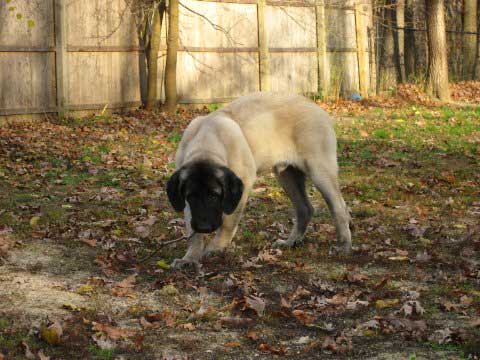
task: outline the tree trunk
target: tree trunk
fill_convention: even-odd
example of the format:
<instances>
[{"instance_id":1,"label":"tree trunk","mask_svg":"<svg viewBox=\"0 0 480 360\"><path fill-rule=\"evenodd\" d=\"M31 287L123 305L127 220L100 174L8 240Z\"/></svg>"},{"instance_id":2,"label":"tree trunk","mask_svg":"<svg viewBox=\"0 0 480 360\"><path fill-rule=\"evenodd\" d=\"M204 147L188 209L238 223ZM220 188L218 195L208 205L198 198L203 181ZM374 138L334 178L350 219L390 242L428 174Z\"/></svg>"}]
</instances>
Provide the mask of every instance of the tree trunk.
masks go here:
<instances>
[{"instance_id":1,"label":"tree trunk","mask_svg":"<svg viewBox=\"0 0 480 360\"><path fill-rule=\"evenodd\" d=\"M409 30L405 32L405 72L406 80L409 81L415 77L416 59L415 42L415 38L414 31ZM414 28L413 13L413 7L412 0L407 0L406 5L405 15L405 19L406 27L410 28Z\"/></svg>"},{"instance_id":2,"label":"tree trunk","mask_svg":"<svg viewBox=\"0 0 480 360\"><path fill-rule=\"evenodd\" d=\"M476 69L475 74L475 80L479 80L480 82L480 36L476 37L478 38L477 43L478 47L477 52ZM480 32L480 27L479 30Z\"/></svg>"},{"instance_id":3,"label":"tree trunk","mask_svg":"<svg viewBox=\"0 0 480 360\"><path fill-rule=\"evenodd\" d=\"M417 79L426 79L427 68L428 64L428 45L427 34L422 31L414 31L415 51L415 58L416 62L415 73ZM419 29L426 29L426 18L428 17L426 13L425 4L426 0L413 0L413 14L414 22L413 27Z\"/></svg>"},{"instance_id":4,"label":"tree trunk","mask_svg":"<svg viewBox=\"0 0 480 360\"><path fill-rule=\"evenodd\" d=\"M429 51L429 59L427 83L427 91L430 95L443 101L449 101L450 97L448 73L447 50L444 5L444 0L426 0L427 12L427 31Z\"/></svg>"},{"instance_id":5,"label":"tree trunk","mask_svg":"<svg viewBox=\"0 0 480 360\"><path fill-rule=\"evenodd\" d=\"M146 108L150 110L156 106L158 95L157 97L158 80L158 55L160 47L161 30L163 17L165 9L165 3L163 0L159 5L159 7L154 9L152 25L148 49L148 74L147 97Z\"/></svg>"},{"instance_id":6,"label":"tree trunk","mask_svg":"<svg viewBox=\"0 0 480 360\"><path fill-rule=\"evenodd\" d=\"M398 56L397 60L399 69L399 79L402 84L406 82L405 56L405 30L402 29L405 27L405 0L397 0L396 9L396 24L399 29L397 29L397 48Z\"/></svg>"},{"instance_id":7,"label":"tree trunk","mask_svg":"<svg viewBox=\"0 0 480 360\"><path fill-rule=\"evenodd\" d=\"M394 13L391 7L392 5L392 0L386 1L386 6L383 10L383 19L382 17L384 31L383 32L383 46L382 57L380 67L380 90L388 90L396 86L397 80L395 57L395 45L393 28L394 22Z\"/></svg>"},{"instance_id":8,"label":"tree trunk","mask_svg":"<svg viewBox=\"0 0 480 360\"><path fill-rule=\"evenodd\" d=\"M177 67L177 57L179 33L179 0L169 0L169 10L168 8L169 17L167 43L167 53L165 71L165 112L172 114L176 111L177 99L176 73Z\"/></svg>"},{"instance_id":9,"label":"tree trunk","mask_svg":"<svg viewBox=\"0 0 480 360\"><path fill-rule=\"evenodd\" d=\"M464 32L463 37L463 76L464 80L470 80L474 78L476 56L477 54L477 34L465 34L465 32L477 32L477 0L464 0L463 29Z\"/></svg>"}]
</instances>

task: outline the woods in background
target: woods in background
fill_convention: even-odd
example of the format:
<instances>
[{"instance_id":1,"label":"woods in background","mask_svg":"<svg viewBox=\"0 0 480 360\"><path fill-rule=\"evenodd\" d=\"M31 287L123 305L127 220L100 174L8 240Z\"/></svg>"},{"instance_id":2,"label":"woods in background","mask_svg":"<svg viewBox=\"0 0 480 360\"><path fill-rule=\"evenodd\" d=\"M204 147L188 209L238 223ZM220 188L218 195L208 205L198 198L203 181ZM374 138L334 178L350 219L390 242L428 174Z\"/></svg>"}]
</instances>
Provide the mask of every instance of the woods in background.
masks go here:
<instances>
[{"instance_id":1,"label":"woods in background","mask_svg":"<svg viewBox=\"0 0 480 360\"><path fill-rule=\"evenodd\" d=\"M358 0L358 4L369 5L371 21L370 52L377 65L373 69L376 73L376 91L380 92L392 90L400 83L413 82L425 84L425 88L432 97L445 101L450 101L449 81L480 79L480 45L478 33L478 0L380 0L362 1ZM179 45L179 7L182 3L177 0L131 0L131 5L140 15L140 33L147 53L147 93L145 105L149 110L157 107L159 97L157 79L162 21L169 21L165 27L167 44L164 81L165 97L164 110L174 113L177 102L176 75L177 52ZM340 6L338 1L328 6Z\"/></svg>"},{"instance_id":2,"label":"woods in background","mask_svg":"<svg viewBox=\"0 0 480 360\"><path fill-rule=\"evenodd\" d=\"M373 6L376 37L377 43L375 49L380 64L377 85L379 91L393 89L398 83L411 82L418 82L425 83L429 94L443 101L449 101L450 97L448 87L449 81L468 80L480 80L479 40L478 31L478 0L374 0Z\"/></svg>"}]
</instances>

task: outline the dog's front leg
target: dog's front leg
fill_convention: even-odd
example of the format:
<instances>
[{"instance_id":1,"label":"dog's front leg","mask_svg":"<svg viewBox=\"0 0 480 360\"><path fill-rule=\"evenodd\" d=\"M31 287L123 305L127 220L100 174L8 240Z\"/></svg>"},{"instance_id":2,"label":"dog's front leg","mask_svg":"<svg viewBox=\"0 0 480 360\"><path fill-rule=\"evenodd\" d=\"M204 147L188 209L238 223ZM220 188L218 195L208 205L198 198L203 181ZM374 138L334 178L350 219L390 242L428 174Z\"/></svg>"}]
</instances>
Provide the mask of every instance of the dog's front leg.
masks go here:
<instances>
[{"instance_id":1,"label":"dog's front leg","mask_svg":"<svg viewBox=\"0 0 480 360\"><path fill-rule=\"evenodd\" d=\"M203 256L205 247L204 235L197 233L193 234L193 230L191 226L191 211L188 202L184 210L185 218L186 233L189 238L189 245L188 249L186 253L182 259L176 259L172 262L171 267L175 269L179 269L187 265L192 265L198 271L200 270L201 266L200 262Z\"/></svg>"},{"instance_id":2,"label":"dog's front leg","mask_svg":"<svg viewBox=\"0 0 480 360\"><path fill-rule=\"evenodd\" d=\"M215 236L208 244L205 249L205 254L209 254L217 252L223 252L230 244L236 232L248 198L249 192L252 186L246 186L242 195L242 197L235 211L230 215L225 215L221 228L217 232Z\"/></svg>"}]
</instances>

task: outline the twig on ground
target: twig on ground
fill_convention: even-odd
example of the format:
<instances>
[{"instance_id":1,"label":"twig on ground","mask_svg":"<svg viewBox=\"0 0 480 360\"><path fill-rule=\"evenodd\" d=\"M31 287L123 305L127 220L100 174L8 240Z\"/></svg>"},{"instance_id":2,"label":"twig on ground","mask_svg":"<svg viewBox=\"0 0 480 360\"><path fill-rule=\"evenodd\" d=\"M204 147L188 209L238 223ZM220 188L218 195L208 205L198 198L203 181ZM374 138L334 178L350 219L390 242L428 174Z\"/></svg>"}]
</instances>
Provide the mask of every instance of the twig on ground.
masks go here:
<instances>
[{"instance_id":1,"label":"twig on ground","mask_svg":"<svg viewBox=\"0 0 480 360\"><path fill-rule=\"evenodd\" d=\"M185 240L190 240L195 234L195 232L191 232L193 233L188 236L183 236L179 238L173 240L167 241L160 243L157 249L153 251L153 252L142 259L138 260L140 261L137 262L142 263L148 260L154 256L164 247L171 244Z\"/></svg>"}]
</instances>

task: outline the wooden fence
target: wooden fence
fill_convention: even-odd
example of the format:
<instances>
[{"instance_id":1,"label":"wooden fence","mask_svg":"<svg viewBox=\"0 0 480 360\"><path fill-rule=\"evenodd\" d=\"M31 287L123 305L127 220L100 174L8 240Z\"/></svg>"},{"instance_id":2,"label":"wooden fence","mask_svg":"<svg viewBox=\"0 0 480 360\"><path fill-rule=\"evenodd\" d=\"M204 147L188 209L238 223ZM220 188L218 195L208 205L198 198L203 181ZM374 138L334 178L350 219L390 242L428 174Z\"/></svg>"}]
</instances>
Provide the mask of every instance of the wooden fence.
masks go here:
<instances>
[{"instance_id":1,"label":"wooden fence","mask_svg":"<svg viewBox=\"0 0 480 360\"><path fill-rule=\"evenodd\" d=\"M366 97L371 90L374 57L370 55L373 48L370 34L371 10L367 1L351 0L302 1L266 0L182 0L180 8L180 49L177 68L179 102L184 103L217 103L227 101L250 92L261 90L284 91L314 94L339 91L346 96L357 91ZM145 55L138 39L135 18L123 0L13 0L0 2L0 115L31 114L139 106L145 95L146 72ZM165 57L165 22L162 31L162 46L159 56L162 70ZM159 101L163 98L163 71L159 71Z\"/></svg>"}]
</instances>

